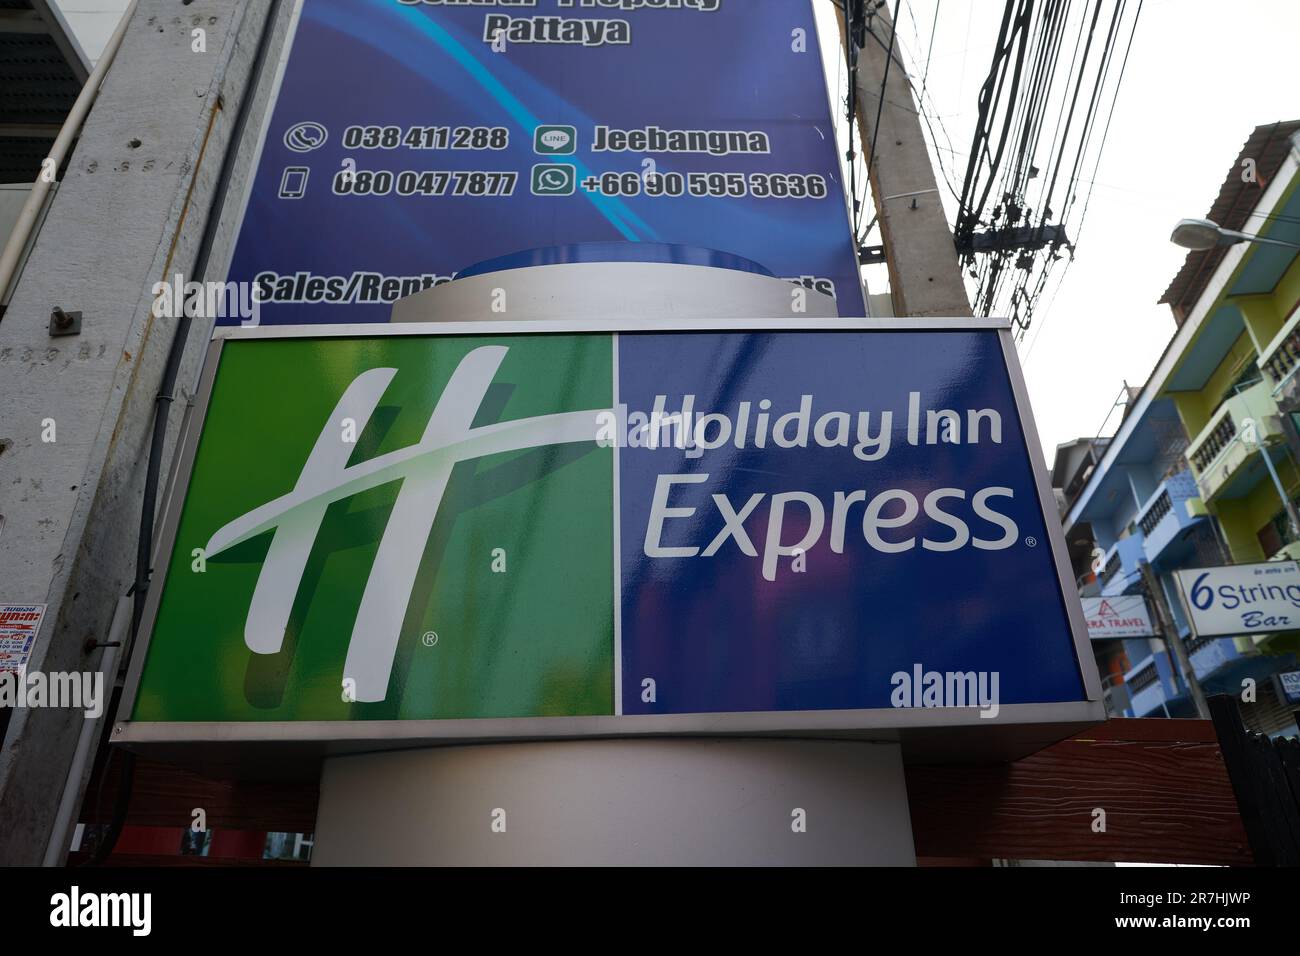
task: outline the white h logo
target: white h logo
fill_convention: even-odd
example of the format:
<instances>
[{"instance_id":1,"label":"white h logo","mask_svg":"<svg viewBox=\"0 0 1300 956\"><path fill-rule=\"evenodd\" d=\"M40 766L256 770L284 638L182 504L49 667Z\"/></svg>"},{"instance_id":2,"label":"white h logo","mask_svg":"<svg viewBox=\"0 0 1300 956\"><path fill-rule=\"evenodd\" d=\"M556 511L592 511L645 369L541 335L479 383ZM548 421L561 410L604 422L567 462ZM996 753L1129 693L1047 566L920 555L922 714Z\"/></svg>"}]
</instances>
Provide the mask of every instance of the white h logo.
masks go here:
<instances>
[{"instance_id":1,"label":"white h logo","mask_svg":"<svg viewBox=\"0 0 1300 956\"><path fill-rule=\"evenodd\" d=\"M213 534L204 551L209 558L271 529L275 532L255 588L245 626L245 643L254 654L273 654L281 650L289 615L312 548L329 504L400 478L403 482L379 545L354 624L343 671L344 679L354 681L356 701L373 702L384 700L402 623L413 588L418 566L454 465L459 462L534 447L596 440L603 409L547 415L472 428L471 424L508 349L501 346L478 347L462 359L437 404L418 444L348 467L353 446L341 439L341 421L350 418L364 429L397 369L377 368L360 374L346 390L320 434L293 490L227 524Z\"/></svg>"}]
</instances>

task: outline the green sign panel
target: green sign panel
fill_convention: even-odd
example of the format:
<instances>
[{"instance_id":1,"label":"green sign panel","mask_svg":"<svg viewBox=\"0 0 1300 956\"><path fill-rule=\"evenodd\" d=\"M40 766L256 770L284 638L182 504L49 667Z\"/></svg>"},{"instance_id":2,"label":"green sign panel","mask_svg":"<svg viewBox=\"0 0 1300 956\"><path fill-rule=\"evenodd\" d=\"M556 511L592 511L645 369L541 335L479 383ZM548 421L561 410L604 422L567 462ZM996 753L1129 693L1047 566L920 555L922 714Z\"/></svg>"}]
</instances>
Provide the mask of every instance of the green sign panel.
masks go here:
<instances>
[{"instance_id":1,"label":"green sign panel","mask_svg":"<svg viewBox=\"0 0 1300 956\"><path fill-rule=\"evenodd\" d=\"M591 441L594 410L610 409L613 378L609 335L482 337L403 336L336 339L233 340L224 344L190 472L170 557L154 587L162 592L131 716L132 721L288 721L567 716L613 714L612 450Z\"/></svg>"}]
</instances>

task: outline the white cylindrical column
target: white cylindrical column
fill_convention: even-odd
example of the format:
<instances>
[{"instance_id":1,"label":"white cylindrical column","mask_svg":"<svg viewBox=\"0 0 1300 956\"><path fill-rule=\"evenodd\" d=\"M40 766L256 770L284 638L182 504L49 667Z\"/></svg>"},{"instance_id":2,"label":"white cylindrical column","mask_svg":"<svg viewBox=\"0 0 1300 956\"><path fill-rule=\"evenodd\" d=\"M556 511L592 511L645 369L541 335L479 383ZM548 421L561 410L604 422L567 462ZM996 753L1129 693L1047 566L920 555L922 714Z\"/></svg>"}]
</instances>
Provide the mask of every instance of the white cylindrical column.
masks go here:
<instances>
[{"instance_id":1,"label":"white cylindrical column","mask_svg":"<svg viewBox=\"0 0 1300 956\"><path fill-rule=\"evenodd\" d=\"M392 311L393 322L540 321L559 319L635 320L649 324L670 319L833 318L839 314L833 297L756 270L762 267L722 254L639 243L596 243L518 254L468 269L454 280L397 301ZM664 249L658 260L646 250Z\"/></svg>"},{"instance_id":2,"label":"white cylindrical column","mask_svg":"<svg viewBox=\"0 0 1300 956\"><path fill-rule=\"evenodd\" d=\"M460 746L333 758L324 765L313 865L910 865L915 862L899 746L857 741L668 738L664 739L557 741Z\"/></svg>"}]
</instances>

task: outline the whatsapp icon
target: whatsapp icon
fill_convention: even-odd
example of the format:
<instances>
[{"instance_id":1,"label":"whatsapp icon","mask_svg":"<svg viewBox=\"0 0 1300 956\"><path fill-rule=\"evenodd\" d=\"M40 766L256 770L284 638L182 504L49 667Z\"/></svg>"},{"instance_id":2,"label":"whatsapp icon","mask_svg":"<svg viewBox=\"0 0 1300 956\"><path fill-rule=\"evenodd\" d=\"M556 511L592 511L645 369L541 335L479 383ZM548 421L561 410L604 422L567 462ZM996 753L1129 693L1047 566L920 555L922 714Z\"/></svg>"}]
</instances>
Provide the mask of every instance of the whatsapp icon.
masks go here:
<instances>
[{"instance_id":1,"label":"whatsapp icon","mask_svg":"<svg viewBox=\"0 0 1300 956\"><path fill-rule=\"evenodd\" d=\"M572 195L575 191L575 167L568 164L538 164L532 167L531 190L534 195L545 196L563 196Z\"/></svg>"}]
</instances>

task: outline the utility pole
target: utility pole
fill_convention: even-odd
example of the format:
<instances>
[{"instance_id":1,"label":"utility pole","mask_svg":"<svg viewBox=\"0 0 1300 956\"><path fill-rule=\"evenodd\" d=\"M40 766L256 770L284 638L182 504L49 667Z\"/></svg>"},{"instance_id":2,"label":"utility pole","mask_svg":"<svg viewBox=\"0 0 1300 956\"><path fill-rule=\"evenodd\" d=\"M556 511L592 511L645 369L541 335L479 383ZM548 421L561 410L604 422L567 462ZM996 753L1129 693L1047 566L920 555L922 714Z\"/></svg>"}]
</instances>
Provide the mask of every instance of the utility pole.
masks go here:
<instances>
[{"instance_id":1,"label":"utility pole","mask_svg":"<svg viewBox=\"0 0 1300 956\"><path fill-rule=\"evenodd\" d=\"M1139 564L1144 586L1156 609L1163 638L1168 646L1172 648L1184 680L1188 687L1199 717L1209 719L1210 713L1207 701L1175 623L1159 581L1148 562L1143 561Z\"/></svg>"},{"instance_id":2,"label":"utility pole","mask_svg":"<svg viewBox=\"0 0 1300 956\"><path fill-rule=\"evenodd\" d=\"M920 108L912 96L912 86L893 36L895 27L885 5L873 0L845 0L851 10L860 5L865 8L866 30L849 30L862 42L857 51L856 114L888 266L894 310L896 316L968 316L972 314L952 237L922 131ZM847 30L842 9L840 13L841 39Z\"/></svg>"}]
</instances>

